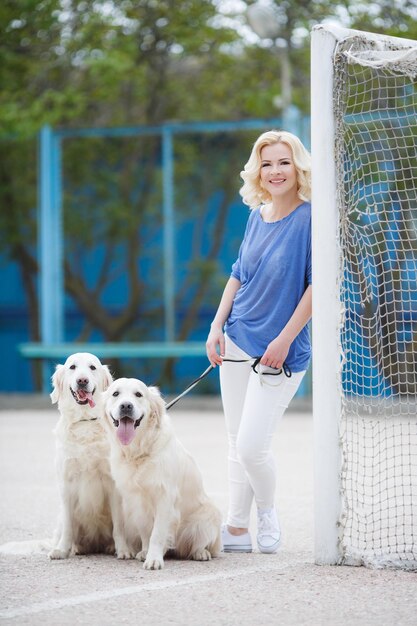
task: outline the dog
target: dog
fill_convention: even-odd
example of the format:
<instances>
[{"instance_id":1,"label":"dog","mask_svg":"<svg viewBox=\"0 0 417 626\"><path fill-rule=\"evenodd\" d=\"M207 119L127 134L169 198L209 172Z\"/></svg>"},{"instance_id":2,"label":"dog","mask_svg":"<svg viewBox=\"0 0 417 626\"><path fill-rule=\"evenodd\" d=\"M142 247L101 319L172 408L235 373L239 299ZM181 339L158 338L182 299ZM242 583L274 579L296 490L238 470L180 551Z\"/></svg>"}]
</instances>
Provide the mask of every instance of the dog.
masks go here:
<instances>
[{"instance_id":1,"label":"dog","mask_svg":"<svg viewBox=\"0 0 417 626\"><path fill-rule=\"evenodd\" d=\"M57 402L60 418L55 429L56 445L56 465L61 501L61 516L52 549L49 553L49 559L66 559L72 554L107 553L116 554L118 558L132 558L124 540L121 504L110 470L109 455L110 451L108 439L103 423L104 414L102 396L113 380L109 370L95 355L88 353L76 353L68 357L64 364L58 364L52 378L53 391L50 396L53 404Z\"/></svg>"},{"instance_id":2,"label":"dog","mask_svg":"<svg viewBox=\"0 0 417 626\"><path fill-rule=\"evenodd\" d=\"M221 514L205 493L200 472L194 460L176 437L163 400L157 388L147 386L140 380L129 378L121 378L114 381L104 393L105 423L109 434L111 449L110 463L113 476L122 501L127 547L133 552L137 551L136 558L143 563L145 569L155 570L163 568L166 553L173 550L175 557L205 561L217 556L221 549Z\"/></svg>"}]
</instances>

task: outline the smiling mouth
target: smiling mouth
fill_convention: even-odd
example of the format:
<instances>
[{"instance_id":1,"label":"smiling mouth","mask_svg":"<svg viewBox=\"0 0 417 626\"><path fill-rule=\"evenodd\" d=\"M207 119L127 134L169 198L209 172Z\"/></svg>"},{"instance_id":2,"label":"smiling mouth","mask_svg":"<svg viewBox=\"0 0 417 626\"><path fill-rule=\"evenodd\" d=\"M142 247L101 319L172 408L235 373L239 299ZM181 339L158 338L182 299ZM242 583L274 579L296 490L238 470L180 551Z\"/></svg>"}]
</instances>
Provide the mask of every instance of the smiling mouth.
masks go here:
<instances>
[{"instance_id":1,"label":"smiling mouth","mask_svg":"<svg viewBox=\"0 0 417 626\"><path fill-rule=\"evenodd\" d=\"M81 405L85 405L89 404L92 409L96 404L94 400L93 395L95 392L95 388L91 393L83 389L79 389L75 391L70 387L71 393L77 404Z\"/></svg>"}]
</instances>

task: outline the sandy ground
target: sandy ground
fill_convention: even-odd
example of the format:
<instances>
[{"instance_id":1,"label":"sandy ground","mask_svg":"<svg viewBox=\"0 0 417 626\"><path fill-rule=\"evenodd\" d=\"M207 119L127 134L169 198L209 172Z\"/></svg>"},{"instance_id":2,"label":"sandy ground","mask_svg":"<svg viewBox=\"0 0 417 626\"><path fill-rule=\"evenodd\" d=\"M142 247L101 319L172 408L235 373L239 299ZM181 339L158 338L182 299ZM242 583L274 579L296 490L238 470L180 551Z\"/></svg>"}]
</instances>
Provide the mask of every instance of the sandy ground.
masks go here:
<instances>
[{"instance_id":1,"label":"sandy ground","mask_svg":"<svg viewBox=\"0 0 417 626\"><path fill-rule=\"evenodd\" d=\"M190 625L293 625L311 624L315 626L364 625L397 626L417 624L417 575L408 572L342 567L323 567L314 564L313 537L312 417L310 412L288 412L280 426L274 444L279 470L278 504L283 531L283 543L278 555L257 554L225 555L205 563L168 560L162 571L144 571L138 561L121 561L109 556L80 556L57 562L49 562L46 556L0 556L1 578L0 621L5 624L106 626L130 623ZM52 432L58 413L53 409L0 410L0 508L0 543L47 537L52 534L58 510L58 498L54 470L54 441ZM226 440L221 412L217 410L183 410L175 407L171 412L178 436L196 459L202 471L206 488L225 515L227 507ZM253 518L251 529L255 541L255 527Z\"/></svg>"}]
</instances>

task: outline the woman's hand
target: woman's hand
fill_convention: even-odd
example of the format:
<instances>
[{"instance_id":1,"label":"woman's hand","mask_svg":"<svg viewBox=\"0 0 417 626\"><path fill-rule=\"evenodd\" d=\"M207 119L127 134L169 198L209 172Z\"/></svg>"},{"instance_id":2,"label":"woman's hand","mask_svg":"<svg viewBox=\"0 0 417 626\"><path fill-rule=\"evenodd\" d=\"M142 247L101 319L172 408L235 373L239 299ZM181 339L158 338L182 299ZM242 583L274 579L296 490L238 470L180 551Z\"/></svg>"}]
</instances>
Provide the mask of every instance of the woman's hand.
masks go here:
<instances>
[{"instance_id":1,"label":"woman's hand","mask_svg":"<svg viewBox=\"0 0 417 626\"><path fill-rule=\"evenodd\" d=\"M288 355L289 350L293 341L311 318L312 302L312 288L310 284L304 293L293 314L286 325L279 334L268 346L260 361L261 365L266 365L277 369L281 369Z\"/></svg>"},{"instance_id":2,"label":"woman's hand","mask_svg":"<svg viewBox=\"0 0 417 626\"><path fill-rule=\"evenodd\" d=\"M207 356L212 366L221 365L223 361L223 357L225 352L225 339L223 331L224 325L230 314L232 308L235 295L241 285L239 280L231 276L228 281L225 287L218 309L211 325L211 329L206 342L206 350Z\"/></svg>"},{"instance_id":3,"label":"woman's hand","mask_svg":"<svg viewBox=\"0 0 417 626\"><path fill-rule=\"evenodd\" d=\"M267 348L260 361L261 364L267 366L277 369L281 369L282 368L289 351L291 344L286 338L280 335L270 343Z\"/></svg>"},{"instance_id":4,"label":"woman's hand","mask_svg":"<svg viewBox=\"0 0 417 626\"><path fill-rule=\"evenodd\" d=\"M206 348L207 356L212 366L214 367L217 365L222 365L223 358L225 351L225 340L223 331L221 326L212 325L206 343Z\"/></svg>"}]
</instances>

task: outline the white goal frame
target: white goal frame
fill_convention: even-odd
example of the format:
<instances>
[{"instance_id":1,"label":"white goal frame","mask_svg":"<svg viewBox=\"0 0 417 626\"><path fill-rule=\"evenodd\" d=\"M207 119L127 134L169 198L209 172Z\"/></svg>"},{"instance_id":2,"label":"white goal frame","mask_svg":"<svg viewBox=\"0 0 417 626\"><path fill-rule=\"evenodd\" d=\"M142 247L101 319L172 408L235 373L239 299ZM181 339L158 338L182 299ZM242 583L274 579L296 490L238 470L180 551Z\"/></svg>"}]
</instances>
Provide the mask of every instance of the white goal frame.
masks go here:
<instances>
[{"instance_id":1,"label":"white goal frame","mask_svg":"<svg viewBox=\"0 0 417 626\"><path fill-rule=\"evenodd\" d=\"M312 30L311 65L311 91L312 205L313 209L312 230L313 274L313 315L312 320L313 362L314 471L315 529L315 563L320 564L339 564L342 557L339 532L342 509L342 501L340 480L342 459L339 431L342 408L340 330L342 314L339 292L340 251L337 237L339 220L337 205L336 171L334 141L335 134L333 104L333 57L337 45L341 40L357 35L375 41L390 41L400 47L417 47L417 42L347 29L331 25L319 25Z\"/></svg>"}]
</instances>

